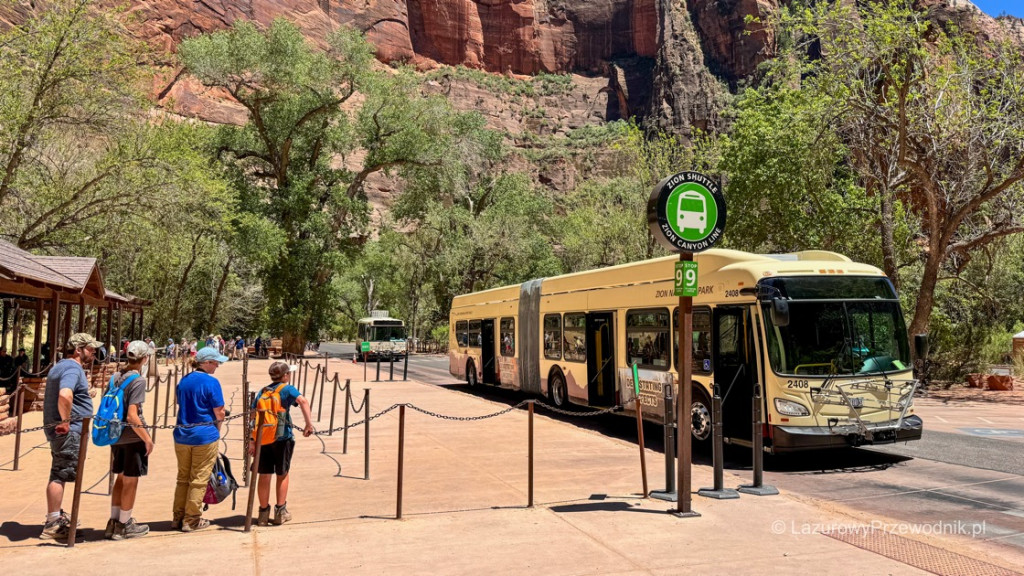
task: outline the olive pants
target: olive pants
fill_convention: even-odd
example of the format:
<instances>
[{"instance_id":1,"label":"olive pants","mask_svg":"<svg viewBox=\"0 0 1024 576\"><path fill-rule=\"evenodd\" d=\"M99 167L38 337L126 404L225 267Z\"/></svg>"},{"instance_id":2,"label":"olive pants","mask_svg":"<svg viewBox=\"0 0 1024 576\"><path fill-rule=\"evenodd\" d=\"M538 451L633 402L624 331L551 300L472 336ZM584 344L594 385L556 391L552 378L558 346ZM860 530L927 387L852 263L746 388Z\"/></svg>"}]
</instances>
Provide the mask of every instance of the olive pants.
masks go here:
<instances>
[{"instance_id":1,"label":"olive pants","mask_svg":"<svg viewBox=\"0 0 1024 576\"><path fill-rule=\"evenodd\" d=\"M203 502L210 476L218 454L218 441L198 446L175 444L175 449L178 466L177 480L173 508L173 521L183 521L187 524L193 524L201 517Z\"/></svg>"}]
</instances>

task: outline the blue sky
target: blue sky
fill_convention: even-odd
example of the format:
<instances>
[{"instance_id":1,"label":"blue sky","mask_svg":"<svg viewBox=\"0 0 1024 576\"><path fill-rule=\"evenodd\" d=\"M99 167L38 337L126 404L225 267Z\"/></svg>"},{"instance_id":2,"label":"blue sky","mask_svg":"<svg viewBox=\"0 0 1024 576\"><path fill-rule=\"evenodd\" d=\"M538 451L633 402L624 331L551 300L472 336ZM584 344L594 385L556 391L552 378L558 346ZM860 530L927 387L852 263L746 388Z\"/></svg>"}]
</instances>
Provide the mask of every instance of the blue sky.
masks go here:
<instances>
[{"instance_id":1,"label":"blue sky","mask_svg":"<svg viewBox=\"0 0 1024 576\"><path fill-rule=\"evenodd\" d=\"M1019 17L1024 17L1024 0L971 0L975 5L983 11L993 16L997 16L1003 13Z\"/></svg>"}]
</instances>

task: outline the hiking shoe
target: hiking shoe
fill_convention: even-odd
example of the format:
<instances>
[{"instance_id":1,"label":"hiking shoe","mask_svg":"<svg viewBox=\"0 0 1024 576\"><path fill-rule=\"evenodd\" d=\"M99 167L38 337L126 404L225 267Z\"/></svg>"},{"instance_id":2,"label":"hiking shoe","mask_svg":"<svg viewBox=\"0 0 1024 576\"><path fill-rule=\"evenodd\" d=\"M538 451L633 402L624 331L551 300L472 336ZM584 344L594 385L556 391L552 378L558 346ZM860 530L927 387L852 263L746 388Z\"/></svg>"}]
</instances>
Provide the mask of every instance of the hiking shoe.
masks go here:
<instances>
[{"instance_id":1,"label":"hiking shoe","mask_svg":"<svg viewBox=\"0 0 1024 576\"><path fill-rule=\"evenodd\" d=\"M265 508L260 508L258 517L257 522L257 526L268 526L270 521L270 507L269 505Z\"/></svg>"},{"instance_id":2,"label":"hiking shoe","mask_svg":"<svg viewBox=\"0 0 1024 576\"><path fill-rule=\"evenodd\" d=\"M202 530L208 528L210 525L210 521L206 519L201 518L192 523L187 523L183 522L181 529L181 531L186 533L191 532Z\"/></svg>"},{"instance_id":3,"label":"hiking shoe","mask_svg":"<svg viewBox=\"0 0 1024 576\"><path fill-rule=\"evenodd\" d=\"M40 535L40 539L67 540L69 533L69 526L70 522L65 522L65 518L61 517L56 520L45 523L42 531Z\"/></svg>"},{"instance_id":4,"label":"hiking shoe","mask_svg":"<svg viewBox=\"0 0 1024 576\"><path fill-rule=\"evenodd\" d=\"M113 539L115 528L115 524L118 522L112 518L109 519L104 532L104 538L108 540Z\"/></svg>"},{"instance_id":5,"label":"hiking shoe","mask_svg":"<svg viewBox=\"0 0 1024 576\"><path fill-rule=\"evenodd\" d=\"M291 514L287 511L286 504L279 506L275 506L275 512L273 521L272 521L274 525L280 525L291 520L292 518Z\"/></svg>"},{"instance_id":6,"label":"hiking shoe","mask_svg":"<svg viewBox=\"0 0 1024 576\"><path fill-rule=\"evenodd\" d=\"M127 523L116 522L112 539L117 540L129 539L144 536L149 532L149 525L139 525L133 516Z\"/></svg>"}]
</instances>

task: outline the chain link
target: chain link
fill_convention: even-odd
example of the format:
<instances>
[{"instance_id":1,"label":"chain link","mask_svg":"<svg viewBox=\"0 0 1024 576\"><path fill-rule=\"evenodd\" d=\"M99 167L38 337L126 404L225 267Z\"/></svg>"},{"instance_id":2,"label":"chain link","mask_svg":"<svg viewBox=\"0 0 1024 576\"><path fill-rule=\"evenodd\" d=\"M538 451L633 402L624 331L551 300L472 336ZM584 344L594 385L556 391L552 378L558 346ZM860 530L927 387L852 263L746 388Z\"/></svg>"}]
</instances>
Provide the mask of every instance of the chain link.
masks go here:
<instances>
[{"instance_id":1,"label":"chain link","mask_svg":"<svg viewBox=\"0 0 1024 576\"><path fill-rule=\"evenodd\" d=\"M625 407L622 405L617 405L608 408L590 412L582 412L566 410L553 406L547 404L542 401L535 401L536 404L552 412L569 416L580 417L590 417L622 411Z\"/></svg>"},{"instance_id":2,"label":"chain link","mask_svg":"<svg viewBox=\"0 0 1024 576\"><path fill-rule=\"evenodd\" d=\"M189 429L201 426L214 425L241 418L244 414L237 414L223 419L224 420L209 421L183 425L170 424L166 425L136 425L121 421L122 428L171 429ZM51 429L63 423L74 423L81 422L86 418L77 416L64 421L58 421L31 428L20 430L24 434ZM110 422L110 420L96 416L89 417L96 423L103 423ZM16 434L17 430L0 434L0 437Z\"/></svg>"},{"instance_id":3,"label":"chain link","mask_svg":"<svg viewBox=\"0 0 1024 576\"><path fill-rule=\"evenodd\" d=\"M359 407L357 409L352 398L351 394L348 395L348 401L351 407L353 412L357 414L361 412L366 407L367 403L367 397L365 393L364 394L363 401L361 402Z\"/></svg>"},{"instance_id":4,"label":"chain link","mask_svg":"<svg viewBox=\"0 0 1024 576\"><path fill-rule=\"evenodd\" d=\"M412 404L404 404L408 407L413 410L438 419L457 421L473 421L482 420L499 416L513 411L529 403L529 400L524 400L504 410L490 414L479 416L473 416L465 417L445 415L433 412L416 406Z\"/></svg>"}]
</instances>

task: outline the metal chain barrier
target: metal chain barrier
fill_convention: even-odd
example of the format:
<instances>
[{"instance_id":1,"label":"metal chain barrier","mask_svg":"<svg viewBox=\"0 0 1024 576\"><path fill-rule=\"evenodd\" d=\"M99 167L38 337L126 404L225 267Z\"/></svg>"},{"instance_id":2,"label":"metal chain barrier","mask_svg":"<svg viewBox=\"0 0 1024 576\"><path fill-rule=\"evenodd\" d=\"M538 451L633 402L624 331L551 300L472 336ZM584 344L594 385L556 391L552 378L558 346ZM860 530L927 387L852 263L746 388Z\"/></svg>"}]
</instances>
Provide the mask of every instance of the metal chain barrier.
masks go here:
<instances>
[{"instance_id":1,"label":"metal chain barrier","mask_svg":"<svg viewBox=\"0 0 1024 576\"><path fill-rule=\"evenodd\" d=\"M613 413L624 409L624 405L617 405L608 408L590 412L580 412L562 409L545 403L543 401L537 400L535 404L543 407L554 413L577 417L590 417Z\"/></svg>"}]
</instances>

